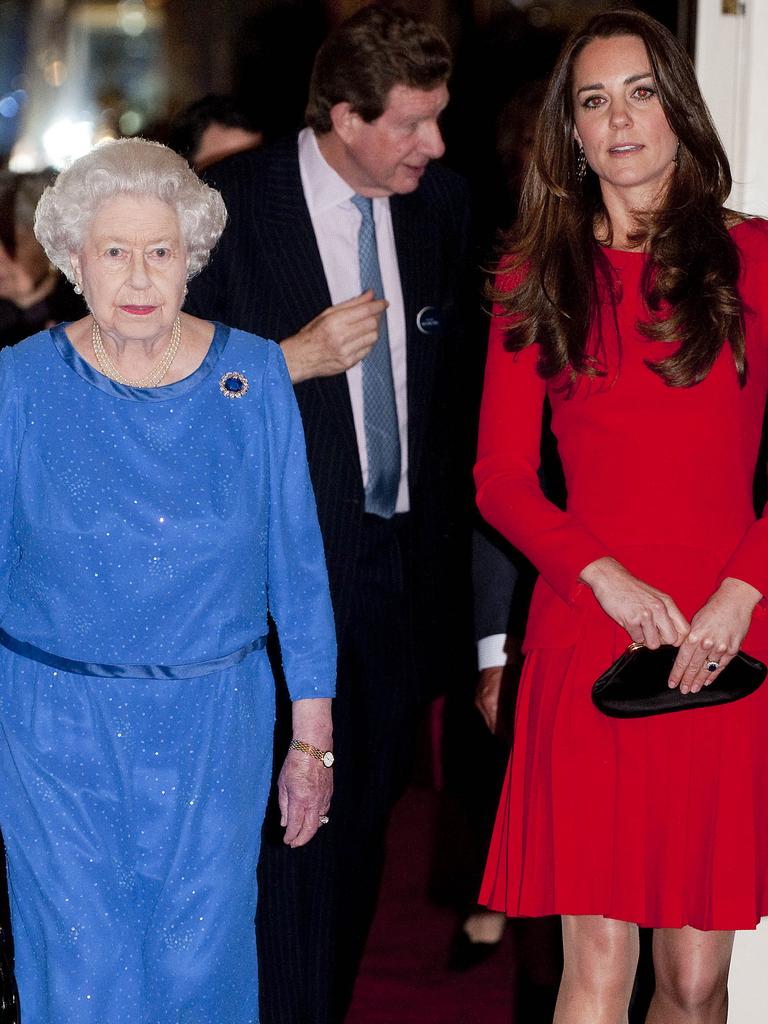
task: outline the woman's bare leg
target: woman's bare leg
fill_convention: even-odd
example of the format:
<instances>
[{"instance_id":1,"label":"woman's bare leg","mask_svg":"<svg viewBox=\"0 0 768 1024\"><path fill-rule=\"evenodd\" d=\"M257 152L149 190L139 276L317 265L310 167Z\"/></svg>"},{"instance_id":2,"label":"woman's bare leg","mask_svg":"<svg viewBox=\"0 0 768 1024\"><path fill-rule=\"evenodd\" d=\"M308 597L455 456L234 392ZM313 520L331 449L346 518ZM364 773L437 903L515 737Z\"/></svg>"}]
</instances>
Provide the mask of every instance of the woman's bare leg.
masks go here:
<instances>
[{"instance_id":1,"label":"woman's bare leg","mask_svg":"<svg viewBox=\"0 0 768 1024\"><path fill-rule=\"evenodd\" d=\"M597 916L566 916L562 918L564 955L564 969L553 1024L625 1024L636 971L639 949L638 928L634 925Z\"/></svg>"},{"instance_id":2,"label":"woman's bare leg","mask_svg":"<svg viewBox=\"0 0 768 1024\"><path fill-rule=\"evenodd\" d=\"M653 955L656 980L656 988L647 1019L647 1024L724 1024L727 1018L727 982L734 936L733 932L716 931L706 932L689 927L678 929L657 929L653 939Z\"/></svg>"}]
</instances>

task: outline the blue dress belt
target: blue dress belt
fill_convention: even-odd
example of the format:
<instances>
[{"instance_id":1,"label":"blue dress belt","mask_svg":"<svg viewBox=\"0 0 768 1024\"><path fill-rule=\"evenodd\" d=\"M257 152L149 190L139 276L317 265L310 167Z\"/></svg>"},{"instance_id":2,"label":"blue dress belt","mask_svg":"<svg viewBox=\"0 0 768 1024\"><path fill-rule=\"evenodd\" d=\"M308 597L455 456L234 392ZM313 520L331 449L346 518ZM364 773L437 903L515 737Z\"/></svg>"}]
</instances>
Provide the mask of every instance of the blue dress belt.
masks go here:
<instances>
[{"instance_id":1,"label":"blue dress belt","mask_svg":"<svg viewBox=\"0 0 768 1024\"><path fill-rule=\"evenodd\" d=\"M170 665L119 665L85 662L64 658L17 639L0 629L0 645L20 656L68 673L111 678L161 679L174 680L199 677L228 668L241 662L250 654L265 647L267 639L266 635L257 638L232 653L204 662Z\"/></svg>"}]
</instances>

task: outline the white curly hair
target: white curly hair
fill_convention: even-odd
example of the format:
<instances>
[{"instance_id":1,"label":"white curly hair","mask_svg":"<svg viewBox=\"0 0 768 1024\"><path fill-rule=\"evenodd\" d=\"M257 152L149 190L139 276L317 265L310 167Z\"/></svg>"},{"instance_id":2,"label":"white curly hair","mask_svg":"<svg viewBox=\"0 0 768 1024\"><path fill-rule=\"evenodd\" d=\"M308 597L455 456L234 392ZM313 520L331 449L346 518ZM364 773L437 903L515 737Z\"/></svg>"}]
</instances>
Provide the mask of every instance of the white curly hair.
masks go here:
<instances>
[{"instance_id":1,"label":"white curly hair","mask_svg":"<svg viewBox=\"0 0 768 1024\"><path fill-rule=\"evenodd\" d=\"M91 220L102 202L117 195L151 196L167 203L177 211L188 262L188 279L198 273L205 265L225 226L227 214L223 199L217 191L201 181L183 158L162 144L138 138L129 138L104 143L78 159L68 168L60 173L53 184L46 189L37 205L34 230L50 261L61 270L70 281L75 281L69 254L81 252Z\"/></svg>"}]
</instances>

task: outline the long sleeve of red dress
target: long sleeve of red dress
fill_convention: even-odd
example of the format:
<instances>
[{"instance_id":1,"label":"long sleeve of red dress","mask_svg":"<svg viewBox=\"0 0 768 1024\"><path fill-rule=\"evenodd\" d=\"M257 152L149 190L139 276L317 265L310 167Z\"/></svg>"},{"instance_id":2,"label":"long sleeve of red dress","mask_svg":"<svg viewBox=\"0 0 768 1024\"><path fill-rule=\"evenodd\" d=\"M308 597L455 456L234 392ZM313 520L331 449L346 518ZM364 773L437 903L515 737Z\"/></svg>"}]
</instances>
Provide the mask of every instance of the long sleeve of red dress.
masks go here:
<instances>
[{"instance_id":1,"label":"long sleeve of red dress","mask_svg":"<svg viewBox=\"0 0 768 1024\"><path fill-rule=\"evenodd\" d=\"M610 553L604 544L571 514L561 510L543 495L538 476L542 415L546 384L536 371L538 348L534 345L514 355L504 348L504 319L497 317L492 321L479 430L478 455L475 471L478 505L484 517L527 557L564 601L572 604L581 570L591 562Z\"/></svg>"}]
</instances>

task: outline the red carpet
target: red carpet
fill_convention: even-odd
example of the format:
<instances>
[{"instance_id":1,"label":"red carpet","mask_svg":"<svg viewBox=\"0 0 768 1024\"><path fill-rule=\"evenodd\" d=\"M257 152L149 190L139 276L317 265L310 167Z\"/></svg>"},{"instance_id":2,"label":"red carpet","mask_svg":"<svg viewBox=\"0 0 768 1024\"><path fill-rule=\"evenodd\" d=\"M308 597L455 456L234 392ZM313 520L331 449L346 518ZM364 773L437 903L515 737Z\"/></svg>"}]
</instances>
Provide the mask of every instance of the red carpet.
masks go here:
<instances>
[{"instance_id":1,"label":"red carpet","mask_svg":"<svg viewBox=\"0 0 768 1024\"><path fill-rule=\"evenodd\" d=\"M426 898L430 855L437 803L436 794L430 789L413 786L396 806L390 830L386 866L379 908L360 974L347 1024L512 1024L513 939L506 935L498 952L486 963L466 973L452 973L445 968L448 946L457 922L453 911L430 904Z\"/></svg>"},{"instance_id":2,"label":"red carpet","mask_svg":"<svg viewBox=\"0 0 768 1024\"><path fill-rule=\"evenodd\" d=\"M551 1024L560 970L560 934L558 918L510 921L499 950L488 962L466 973L449 972L445 967L450 940L457 923L453 911L430 903L426 898L438 805L438 795L429 787L412 785L395 809L390 827L385 872L379 905L346 1024ZM650 932L641 931L641 961L639 985L629 1014L632 1024L643 1022L654 984L650 959Z\"/></svg>"}]
</instances>

